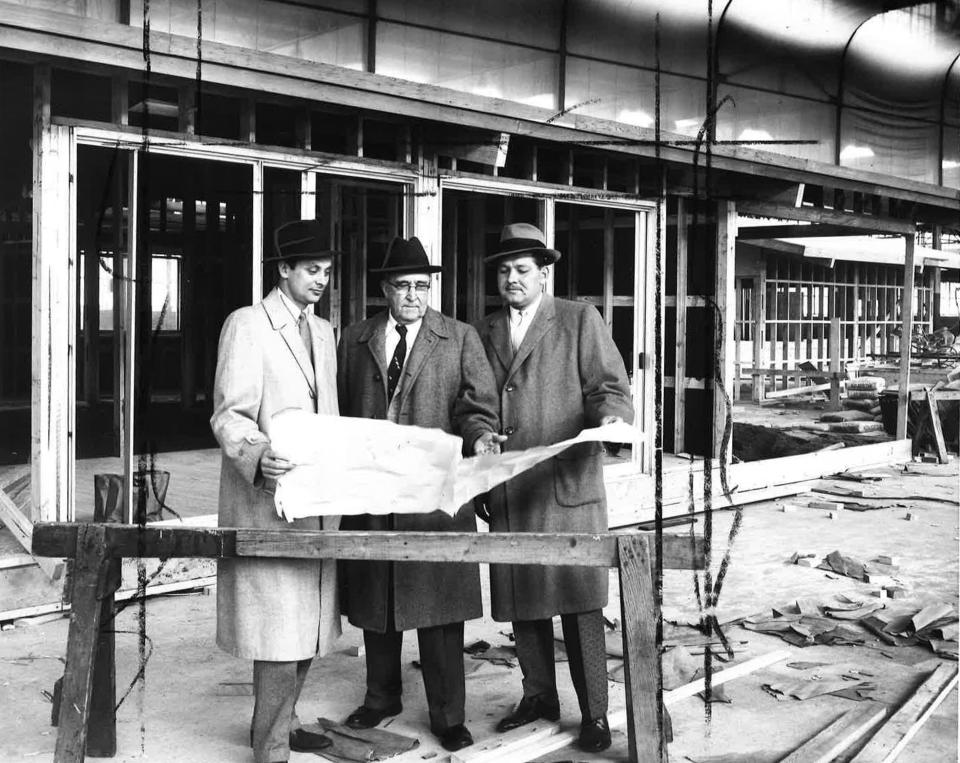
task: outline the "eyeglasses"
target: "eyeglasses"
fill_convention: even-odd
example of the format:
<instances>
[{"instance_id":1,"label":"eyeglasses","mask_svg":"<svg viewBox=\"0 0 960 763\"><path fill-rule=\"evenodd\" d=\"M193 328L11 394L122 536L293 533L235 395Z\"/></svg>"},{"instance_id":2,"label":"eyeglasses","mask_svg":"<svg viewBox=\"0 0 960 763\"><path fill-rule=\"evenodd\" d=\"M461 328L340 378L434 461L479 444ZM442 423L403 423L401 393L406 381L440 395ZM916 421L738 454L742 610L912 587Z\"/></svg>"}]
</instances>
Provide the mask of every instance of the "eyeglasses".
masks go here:
<instances>
[{"instance_id":1,"label":"eyeglasses","mask_svg":"<svg viewBox=\"0 0 960 763\"><path fill-rule=\"evenodd\" d=\"M410 293L412 290L419 294L423 294L429 291L431 287L430 282L390 281L389 282L392 288L399 292L403 292Z\"/></svg>"}]
</instances>

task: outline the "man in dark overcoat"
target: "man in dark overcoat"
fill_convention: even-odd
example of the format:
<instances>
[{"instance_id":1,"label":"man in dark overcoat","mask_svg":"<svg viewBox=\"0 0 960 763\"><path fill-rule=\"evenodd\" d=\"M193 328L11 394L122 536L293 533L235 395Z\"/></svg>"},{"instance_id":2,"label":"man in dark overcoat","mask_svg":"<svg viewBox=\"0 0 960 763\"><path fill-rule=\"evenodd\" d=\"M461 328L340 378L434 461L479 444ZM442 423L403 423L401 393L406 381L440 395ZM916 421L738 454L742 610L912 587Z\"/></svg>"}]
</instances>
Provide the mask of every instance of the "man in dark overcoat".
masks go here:
<instances>
[{"instance_id":1,"label":"man in dark overcoat","mask_svg":"<svg viewBox=\"0 0 960 763\"><path fill-rule=\"evenodd\" d=\"M344 329L338 352L338 384L341 415L389 420L399 424L442 429L463 439L465 455L500 451L494 380L475 329L428 308L432 276L442 268L431 265L419 240L396 238L390 244L382 267L371 272L379 274L389 310ZM345 609L351 624L363 628L368 686L363 704L345 720L352 728L370 728L401 711L401 648L403 631L416 628L431 728L447 750L458 750L473 743L465 722L465 688L463 659L464 621L482 616L478 565L437 563L350 561L340 567L345 578ZM452 517L440 511L418 514L363 515L344 519L343 529L476 532L476 522L471 504Z\"/></svg>"},{"instance_id":2,"label":"man in dark overcoat","mask_svg":"<svg viewBox=\"0 0 960 763\"><path fill-rule=\"evenodd\" d=\"M495 270L504 307L476 323L499 390L499 409L505 450L517 450L555 443L575 436L583 429L633 418L633 407L623 360L594 305L554 298L544 293L551 265L562 255L546 246L541 230L524 223L504 226L497 250L485 259ZM564 566L491 565L491 601L494 620L512 622L523 679L523 696L515 711L500 722L497 730L506 731L541 718L559 719L554 658L552 618L560 614L572 680L578 696L581 714L580 748L597 752L609 746L606 664L602 611L608 600L607 569ZM581 443L494 488L487 498L491 532L607 532L608 528L602 461L603 449L599 443Z\"/></svg>"},{"instance_id":3,"label":"man in dark overcoat","mask_svg":"<svg viewBox=\"0 0 960 763\"><path fill-rule=\"evenodd\" d=\"M340 517L307 517L289 523L278 516L273 499L275 480L294 465L274 454L269 440L272 415L289 408L337 416L335 341L330 324L313 313L329 281L334 252L326 251L324 227L314 221L292 221L275 230L275 253L263 262L276 262L278 284L260 303L238 309L227 317L220 336L211 427L222 451L219 503L219 526L279 530L336 530ZM274 763L288 760L290 751L315 751L331 745L328 737L300 728L295 706L313 656L327 653L340 633L335 562L328 560L261 559L219 559L217 581L217 644L236 657L253 660L254 708L250 737L256 763Z\"/></svg>"}]
</instances>

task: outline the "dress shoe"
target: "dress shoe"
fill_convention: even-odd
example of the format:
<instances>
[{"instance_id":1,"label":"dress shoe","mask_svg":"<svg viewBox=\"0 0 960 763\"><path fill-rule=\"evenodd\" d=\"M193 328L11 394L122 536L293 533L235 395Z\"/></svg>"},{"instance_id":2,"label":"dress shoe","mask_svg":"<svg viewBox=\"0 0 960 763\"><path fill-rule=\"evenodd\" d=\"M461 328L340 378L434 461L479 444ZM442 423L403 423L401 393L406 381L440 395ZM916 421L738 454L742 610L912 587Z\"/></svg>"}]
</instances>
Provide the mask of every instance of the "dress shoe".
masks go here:
<instances>
[{"instance_id":1,"label":"dress shoe","mask_svg":"<svg viewBox=\"0 0 960 763\"><path fill-rule=\"evenodd\" d=\"M311 752L324 749L332 745L332 740L328 737L322 734L308 731L300 727L289 734L289 746L292 751L299 752Z\"/></svg>"},{"instance_id":2,"label":"dress shoe","mask_svg":"<svg viewBox=\"0 0 960 763\"><path fill-rule=\"evenodd\" d=\"M611 736L608 721L605 715L591 721L585 721L581 723L578 745L580 749L586 752L598 752L607 749L611 744Z\"/></svg>"},{"instance_id":3,"label":"dress shoe","mask_svg":"<svg viewBox=\"0 0 960 763\"><path fill-rule=\"evenodd\" d=\"M523 697L514 712L503 719L497 725L497 731L502 732L508 731L530 723L541 718L553 721L559 720L560 715L559 704L557 700L549 701L540 695L530 697Z\"/></svg>"},{"instance_id":4,"label":"dress shoe","mask_svg":"<svg viewBox=\"0 0 960 763\"><path fill-rule=\"evenodd\" d=\"M467 728L462 724L458 724L447 729L438 735L445 750L454 752L469 746L474 743L473 737Z\"/></svg>"},{"instance_id":5,"label":"dress shoe","mask_svg":"<svg viewBox=\"0 0 960 763\"><path fill-rule=\"evenodd\" d=\"M349 715L345 722L346 726L353 729L368 729L376 726L388 717L398 715L402 710L402 705L399 703L384 709L377 709L362 705Z\"/></svg>"}]
</instances>

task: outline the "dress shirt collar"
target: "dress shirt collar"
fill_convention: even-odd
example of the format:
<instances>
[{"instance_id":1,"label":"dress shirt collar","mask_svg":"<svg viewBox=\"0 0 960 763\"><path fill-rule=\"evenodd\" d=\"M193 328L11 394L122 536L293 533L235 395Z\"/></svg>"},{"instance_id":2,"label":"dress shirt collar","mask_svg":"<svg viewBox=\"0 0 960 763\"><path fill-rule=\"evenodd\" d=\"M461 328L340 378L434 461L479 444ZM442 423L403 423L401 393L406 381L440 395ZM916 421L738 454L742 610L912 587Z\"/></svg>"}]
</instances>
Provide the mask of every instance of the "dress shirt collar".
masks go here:
<instances>
[{"instance_id":1,"label":"dress shirt collar","mask_svg":"<svg viewBox=\"0 0 960 763\"><path fill-rule=\"evenodd\" d=\"M278 287L278 292L283 303L293 319L294 323L298 323L301 315L305 315L312 309L312 305L308 305L301 310L284 292L283 290Z\"/></svg>"},{"instance_id":2,"label":"dress shirt collar","mask_svg":"<svg viewBox=\"0 0 960 763\"><path fill-rule=\"evenodd\" d=\"M542 301L543 292L540 292L534 301L522 311L526 324L529 325L532 321ZM511 323L518 323L521 311L512 306L509 307L509 319Z\"/></svg>"}]
</instances>

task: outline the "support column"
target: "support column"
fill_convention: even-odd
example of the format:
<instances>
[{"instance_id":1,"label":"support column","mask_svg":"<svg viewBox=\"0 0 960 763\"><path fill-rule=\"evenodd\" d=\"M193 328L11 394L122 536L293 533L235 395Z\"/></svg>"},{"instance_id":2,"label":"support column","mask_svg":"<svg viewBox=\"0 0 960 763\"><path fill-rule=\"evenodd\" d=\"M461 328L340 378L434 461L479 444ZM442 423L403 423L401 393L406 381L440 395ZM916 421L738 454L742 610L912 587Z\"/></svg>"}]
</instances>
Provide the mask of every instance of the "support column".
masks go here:
<instances>
[{"instance_id":1,"label":"support column","mask_svg":"<svg viewBox=\"0 0 960 763\"><path fill-rule=\"evenodd\" d=\"M719 357L717 361L720 371L720 378L714 380L713 417L714 427L712 448L714 457L720 458L723 438L728 416L732 416L732 407L734 376L733 330L735 319L734 273L735 269L735 246L737 231L736 203L729 201L719 201L717 208L717 224L716 275L715 296L717 315L715 322L715 331L719 332ZM732 462L732 438L725 453L727 463Z\"/></svg>"},{"instance_id":2,"label":"support column","mask_svg":"<svg viewBox=\"0 0 960 763\"><path fill-rule=\"evenodd\" d=\"M421 152L418 162L418 171L414 185L412 202L405 210L405 216L408 223L406 232L402 234L406 237L415 236L421 241L431 264L438 265L442 264L441 247L441 209L440 186L435 155L427 155ZM432 289L430 295L430 306L438 311L441 306L442 289ZM481 308L480 317L484 313Z\"/></svg>"},{"instance_id":3,"label":"support column","mask_svg":"<svg viewBox=\"0 0 960 763\"><path fill-rule=\"evenodd\" d=\"M71 276L74 272L71 261L72 222L69 127L50 125L50 67L37 66L34 75L33 186L33 258L31 465L31 521L67 521L69 517L69 473L72 444L70 393L72 387L74 338L69 335L74 322L70 313Z\"/></svg>"},{"instance_id":4,"label":"support column","mask_svg":"<svg viewBox=\"0 0 960 763\"><path fill-rule=\"evenodd\" d=\"M915 247L915 235L906 235L905 240L904 284L901 301L901 319L900 366L897 416L896 439L903 439L907 437L907 426L909 395L910 365L913 307Z\"/></svg>"}]
</instances>

